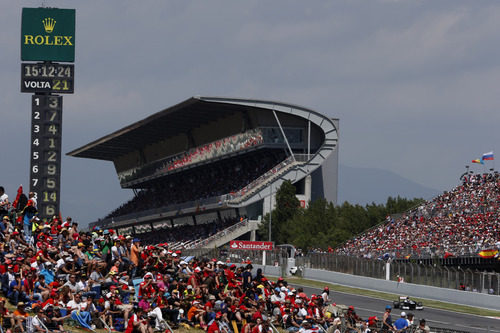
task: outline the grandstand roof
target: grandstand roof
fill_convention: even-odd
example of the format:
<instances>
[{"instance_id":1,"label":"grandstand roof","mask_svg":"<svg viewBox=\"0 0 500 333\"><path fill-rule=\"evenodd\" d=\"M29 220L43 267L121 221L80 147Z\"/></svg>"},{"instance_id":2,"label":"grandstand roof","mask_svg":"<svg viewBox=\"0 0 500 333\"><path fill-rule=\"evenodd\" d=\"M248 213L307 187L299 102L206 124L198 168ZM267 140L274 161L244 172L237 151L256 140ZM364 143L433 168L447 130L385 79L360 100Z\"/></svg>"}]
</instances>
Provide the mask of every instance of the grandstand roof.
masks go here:
<instances>
[{"instance_id":1,"label":"grandstand roof","mask_svg":"<svg viewBox=\"0 0 500 333\"><path fill-rule=\"evenodd\" d=\"M214 121L220 118L226 117L239 111L254 109L264 105L276 105L279 111L289 110L293 108L310 112L314 111L301 107L284 103L267 101L214 97L202 97L196 96L163 110L83 146L68 153L69 156L113 161L117 157L144 146L188 131L210 121Z\"/></svg>"},{"instance_id":2,"label":"grandstand roof","mask_svg":"<svg viewBox=\"0 0 500 333\"><path fill-rule=\"evenodd\" d=\"M234 107L230 107L219 104L208 103L198 98L193 97L185 101L156 113L148 117L123 128L72 151L66 155L77 157L88 158L112 161L117 157L148 144L152 143L183 133L204 123L218 119L218 118L227 116L235 112Z\"/></svg>"}]
</instances>

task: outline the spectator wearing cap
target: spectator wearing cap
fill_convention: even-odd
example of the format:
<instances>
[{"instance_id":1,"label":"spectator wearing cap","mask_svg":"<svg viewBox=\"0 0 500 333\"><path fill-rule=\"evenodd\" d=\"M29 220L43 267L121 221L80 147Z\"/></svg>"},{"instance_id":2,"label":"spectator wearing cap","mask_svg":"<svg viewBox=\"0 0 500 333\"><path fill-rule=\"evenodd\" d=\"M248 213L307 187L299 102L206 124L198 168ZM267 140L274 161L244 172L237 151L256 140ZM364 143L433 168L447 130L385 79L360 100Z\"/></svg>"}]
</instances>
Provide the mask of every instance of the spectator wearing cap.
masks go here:
<instances>
[{"instance_id":1,"label":"spectator wearing cap","mask_svg":"<svg viewBox=\"0 0 500 333\"><path fill-rule=\"evenodd\" d=\"M132 242L132 243L130 251L130 260L133 265L131 276L133 278L136 276L137 272L137 268L139 267L140 253L140 241L138 238L134 238Z\"/></svg>"},{"instance_id":2,"label":"spectator wearing cap","mask_svg":"<svg viewBox=\"0 0 500 333\"><path fill-rule=\"evenodd\" d=\"M182 259L179 263L180 269L180 273L184 275L187 278L189 278L193 272L190 268L187 262L183 260Z\"/></svg>"},{"instance_id":3,"label":"spectator wearing cap","mask_svg":"<svg viewBox=\"0 0 500 333\"><path fill-rule=\"evenodd\" d=\"M16 308L13 313L13 317L15 322L15 325L19 326L24 332L26 325L26 321L29 314L26 312L25 307L26 306L24 302L21 301L17 303Z\"/></svg>"},{"instance_id":4,"label":"spectator wearing cap","mask_svg":"<svg viewBox=\"0 0 500 333\"><path fill-rule=\"evenodd\" d=\"M389 304L385 307L385 311L382 318L382 331L380 332L389 332L393 330L393 325L392 318L391 314L392 308Z\"/></svg>"},{"instance_id":5,"label":"spectator wearing cap","mask_svg":"<svg viewBox=\"0 0 500 333\"><path fill-rule=\"evenodd\" d=\"M144 275L143 280L139 285L139 289L138 294L139 298L143 301L147 300L152 298L155 291L154 287L155 283L153 280L153 274L149 272Z\"/></svg>"},{"instance_id":6,"label":"spectator wearing cap","mask_svg":"<svg viewBox=\"0 0 500 333\"><path fill-rule=\"evenodd\" d=\"M358 324L363 322L361 318L356 314L355 309L353 306L349 306L348 310L345 316L346 320L346 325L349 332L357 332L356 328Z\"/></svg>"},{"instance_id":7,"label":"spectator wearing cap","mask_svg":"<svg viewBox=\"0 0 500 333\"><path fill-rule=\"evenodd\" d=\"M271 303L275 305L275 306L279 306L281 304L285 302L285 298L283 294L282 295L281 290L279 287L275 287L274 292L270 299Z\"/></svg>"},{"instance_id":8,"label":"spectator wearing cap","mask_svg":"<svg viewBox=\"0 0 500 333\"><path fill-rule=\"evenodd\" d=\"M49 261L48 261L43 264L43 268L41 269L40 274L41 275L45 277L45 281L47 285L48 285L54 281L55 275L53 270L52 269L53 264Z\"/></svg>"},{"instance_id":9,"label":"spectator wearing cap","mask_svg":"<svg viewBox=\"0 0 500 333\"><path fill-rule=\"evenodd\" d=\"M103 321L107 323L111 330L114 330L113 323L113 318L114 316L122 314L122 311L119 310L116 305L115 299L116 295L115 293L110 291L111 292L106 293L105 298L104 305L104 309L101 314L101 319L102 317Z\"/></svg>"},{"instance_id":10,"label":"spectator wearing cap","mask_svg":"<svg viewBox=\"0 0 500 333\"><path fill-rule=\"evenodd\" d=\"M37 213L37 210L32 200L28 200L28 201L22 212L23 218L23 224L24 236L27 243L33 242L32 241L32 223Z\"/></svg>"},{"instance_id":11,"label":"spectator wearing cap","mask_svg":"<svg viewBox=\"0 0 500 333\"><path fill-rule=\"evenodd\" d=\"M197 325L201 326L202 329L206 328L206 326L204 318L205 312L200 301L196 300L194 301L193 301L191 306L188 311L187 316L188 321L194 326L196 327Z\"/></svg>"},{"instance_id":12,"label":"spectator wearing cap","mask_svg":"<svg viewBox=\"0 0 500 333\"><path fill-rule=\"evenodd\" d=\"M209 300L205 303L204 308L207 318L207 322L211 321L211 320L215 319L215 313L214 309L216 300L216 297L213 295L209 295L208 299Z\"/></svg>"},{"instance_id":13,"label":"spectator wearing cap","mask_svg":"<svg viewBox=\"0 0 500 333\"><path fill-rule=\"evenodd\" d=\"M188 280L188 284L192 286L194 290L195 289L197 288L201 285L202 271L200 267L196 267L191 275Z\"/></svg>"},{"instance_id":14,"label":"spectator wearing cap","mask_svg":"<svg viewBox=\"0 0 500 333\"><path fill-rule=\"evenodd\" d=\"M294 313L290 307L286 307L284 311L283 320L283 327L289 332L296 332L300 329L300 325L298 324Z\"/></svg>"},{"instance_id":15,"label":"spectator wearing cap","mask_svg":"<svg viewBox=\"0 0 500 333\"><path fill-rule=\"evenodd\" d=\"M327 286L325 286L321 295L321 296L323 300L323 305L325 305L325 306L329 304L331 300L330 300L329 296L330 292L329 291L329 287Z\"/></svg>"},{"instance_id":16,"label":"spectator wearing cap","mask_svg":"<svg viewBox=\"0 0 500 333\"><path fill-rule=\"evenodd\" d=\"M405 312L401 312L401 317L394 322L393 326L396 331L400 332L405 329L409 326L408 322L406 318L406 314Z\"/></svg>"},{"instance_id":17,"label":"spectator wearing cap","mask_svg":"<svg viewBox=\"0 0 500 333\"><path fill-rule=\"evenodd\" d=\"M98 254L98 250L94 250L93 245L89 244L86 249L84 253L85 257L84 263L86 263L87 267L87 276L90 276L91 273L95 271L99 272L106 267L106 264L101 258Z\"/></svg>"},{"instance_id":18,"label":"spectator wearing cap","mask_svg":"<svg viewBox=\"0 0 500 333\"><path fill-rule=\"evenodd\" d=\"M5 234L6 236L10 234L12 231L12 225L11 225L9 216L5 215L2 219L2 223L0 223L0 228L1 232Z\"/></svg>"},{"instance_id":19,"label":"spectator wearing cap","mask_svg":"<svg viewBox=\"0 0 500 333\"><path fill-rule=\"evenodd\" d=\"M217 312L215 315L213 320L209 322L207 332L210 333L220 333L221 331L221 327L220 329L222 314L221 312Z\"/></svg>"}]
</instances>

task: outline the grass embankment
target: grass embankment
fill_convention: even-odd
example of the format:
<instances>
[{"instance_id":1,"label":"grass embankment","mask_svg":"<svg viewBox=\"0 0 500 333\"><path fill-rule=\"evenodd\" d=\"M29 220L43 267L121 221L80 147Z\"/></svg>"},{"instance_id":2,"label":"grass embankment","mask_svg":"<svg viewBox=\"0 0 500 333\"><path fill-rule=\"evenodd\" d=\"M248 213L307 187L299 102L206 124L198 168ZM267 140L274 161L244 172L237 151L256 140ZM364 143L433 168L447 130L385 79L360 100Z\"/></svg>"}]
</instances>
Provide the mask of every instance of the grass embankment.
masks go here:
<instances>
[{"instance_id":1,"label":"grass embankment","mask_svg":"<svg viewBox=\"0 0 500 333\"><path fill-rule=\"evenodd\" d=\"M294 284L318 288L322 289L324 286L328 286L330 290L340 292L377 298L389 301L392 306L392 301L396 300L401 295L370 290L366 289L356 288L324 282L292 277L286 280L293 285ZM500 317L500 311L493 310L445 302L433 300L417 298L411 297L417 301L421 301L425 307L446 310L482 316Z\"/></svg>"}]
</instances>

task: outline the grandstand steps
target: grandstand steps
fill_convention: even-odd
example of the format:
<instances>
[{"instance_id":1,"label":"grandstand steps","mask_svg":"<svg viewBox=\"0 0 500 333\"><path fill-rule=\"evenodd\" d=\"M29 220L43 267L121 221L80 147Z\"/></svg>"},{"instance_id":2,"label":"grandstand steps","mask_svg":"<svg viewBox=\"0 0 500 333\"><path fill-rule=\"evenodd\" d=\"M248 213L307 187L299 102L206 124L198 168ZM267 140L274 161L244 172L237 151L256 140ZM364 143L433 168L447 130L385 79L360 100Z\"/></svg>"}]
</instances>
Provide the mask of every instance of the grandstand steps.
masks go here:
<instances>
[{"instance_id":1,"label":"grandstand steps","mask_svg":"<svg viewBox=\"0 0 500 333\"><path fill-rule=\"evenodd\" d=\"M238 238L249 232L255 231L259 228L260 221L256 221L244 220L211 236L205 240L201 240L196 243L192 243L189 247L185 245L185 248L195 249L199 249L204 248L209 250L220 247L230 242L230 241Z\"/></svg>"}]
</instances>

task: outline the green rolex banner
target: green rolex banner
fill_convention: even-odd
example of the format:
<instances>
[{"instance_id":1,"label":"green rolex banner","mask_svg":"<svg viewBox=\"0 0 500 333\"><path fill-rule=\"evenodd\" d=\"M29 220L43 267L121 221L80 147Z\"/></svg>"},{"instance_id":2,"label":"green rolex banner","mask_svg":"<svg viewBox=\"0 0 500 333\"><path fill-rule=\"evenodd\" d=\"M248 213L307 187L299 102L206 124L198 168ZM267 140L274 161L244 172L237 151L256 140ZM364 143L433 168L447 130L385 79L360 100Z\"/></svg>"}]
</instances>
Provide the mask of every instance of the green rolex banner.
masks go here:
<instances>
[{"instance_id":1,"label":"green rolex banner","mask_svg":"<svg viewBox=\"0 0 500 333\"><path fill-rule=\"evenodd\" d=\"M74 62L75 54L75 9L41 8L22 8L22 15L21 40L21 60L26 61L51 61Z\"/></svg>"}]
</instances>

